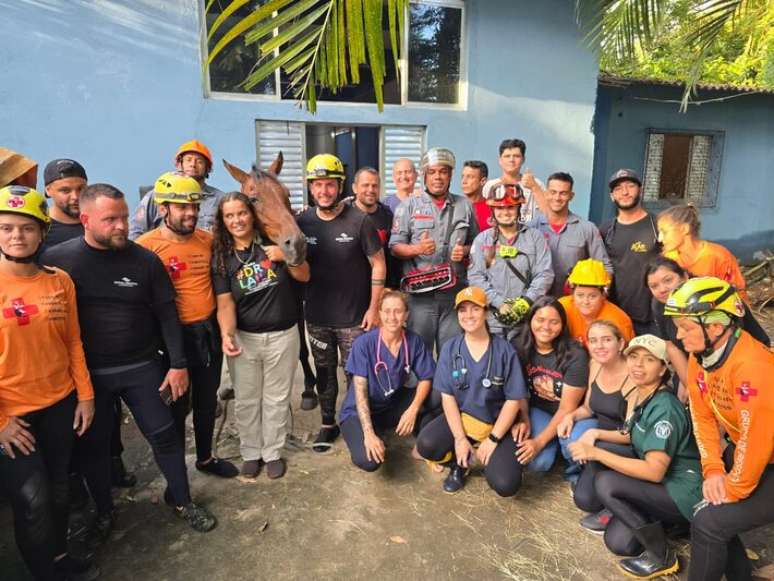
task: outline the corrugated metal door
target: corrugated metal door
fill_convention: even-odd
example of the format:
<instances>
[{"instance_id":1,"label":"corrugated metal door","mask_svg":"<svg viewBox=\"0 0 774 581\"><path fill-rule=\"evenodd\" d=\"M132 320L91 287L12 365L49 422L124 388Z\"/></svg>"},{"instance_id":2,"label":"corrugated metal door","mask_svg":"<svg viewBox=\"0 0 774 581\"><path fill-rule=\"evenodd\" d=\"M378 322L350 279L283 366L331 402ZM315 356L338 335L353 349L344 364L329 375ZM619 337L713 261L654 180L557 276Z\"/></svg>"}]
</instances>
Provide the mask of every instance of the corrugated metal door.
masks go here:
<instances>
[{"instance_id":1,"label":"corrugated metal door","mask_svg":"<svg viewBox=\"0 0 774 581\"><path fill-rule=\"evenodd\" d=\"M382 174L384 185L384 196L395 194L395 187L392 181L391 173L394 162L401 158L411 159L416 165L418 170L422 154L425 148L425 136L426 128L422 126L382 126L382 153Z\"/></svg>"},{"instance_id":2,"label":"corrugated metal door","mask_svg":"<svg viewBox=\"0 0 774 581\"><path fill-rule=\"evenodd\" d=\"M281 180L289 190L291 195L291 204L294 209L300 208L305 204L304 169L306 161L305 148L305 123L282 121L256 120L256 129L257 162L260 167L266 169L275 158L278 152L282 150L284 162L281 174Z\"/></svg>"}]
</instances>

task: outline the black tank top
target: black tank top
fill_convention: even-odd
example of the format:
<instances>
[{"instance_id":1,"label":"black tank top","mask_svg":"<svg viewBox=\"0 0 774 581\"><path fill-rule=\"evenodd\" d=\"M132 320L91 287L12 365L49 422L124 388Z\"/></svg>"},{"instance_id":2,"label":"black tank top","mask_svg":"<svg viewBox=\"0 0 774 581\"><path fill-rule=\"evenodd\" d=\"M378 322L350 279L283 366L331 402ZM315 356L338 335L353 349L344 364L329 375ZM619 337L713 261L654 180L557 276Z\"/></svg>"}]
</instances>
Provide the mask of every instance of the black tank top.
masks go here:
<instances>
[{"instance_id":1,"label":"black tank top","mask_svg":"<svg viewBox=\"0 0 774 581\"><path fill-rule=\"evenodd\" d=\"M597 377L601 371L601 367L591 384L591 391L589 405L599 424L599 429L608 430L618 430L623 426L626 414L627 403L622 394L621 389L626 382L628 376L624 380L618 391L611 393L604 392L599 386L597 382Z\"/></svg>"}]
</instances>

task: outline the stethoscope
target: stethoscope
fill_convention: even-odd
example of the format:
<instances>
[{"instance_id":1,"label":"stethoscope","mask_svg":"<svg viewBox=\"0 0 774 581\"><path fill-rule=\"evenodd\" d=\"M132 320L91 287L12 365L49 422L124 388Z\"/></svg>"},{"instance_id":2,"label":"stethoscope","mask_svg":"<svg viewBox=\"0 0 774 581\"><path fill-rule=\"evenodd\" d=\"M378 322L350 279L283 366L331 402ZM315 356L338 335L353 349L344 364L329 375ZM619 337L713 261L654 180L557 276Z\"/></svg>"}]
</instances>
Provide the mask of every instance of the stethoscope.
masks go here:
<instances>
[{"instance_id":1,"label":"stethoscope","mask_svg":"<svg viewBox=\"0 0 774 581\"><path fill-rule=\"evenodd\" d=\"M374 366L374 374L378 384L386 398L396 391L396 387L392 385L388 366L381 358L382 331L380 327L379 331L376 352L376 362ZM407 375L411 371L408 344L405 331L401 331L401 338L404 357L404 364L403 368ZM386 390L379 372L383 370L387 378L387 388Z\"/></svg>"},{"instance_id":2,"label":"stethoscope","mask_svg":"<svg viewBox=\"0 0 774 581\"><path fill-rule=\"evenodd\" d=\"M455 387L460 390L464 390L469 388L469 384L466 380L468 372L461 350L464 337L461 337L458 344L457 352L453 355L452 364L453 369L451 375L455 382ZM494 385L499 386L504 385L504 378L496 376L492 376L491 373L493 354L492 338L490 338L490 343L487 349L487 357L488 355L486 371L481 381L482 388L489 389Z\"/></svg>"}]
</instances>

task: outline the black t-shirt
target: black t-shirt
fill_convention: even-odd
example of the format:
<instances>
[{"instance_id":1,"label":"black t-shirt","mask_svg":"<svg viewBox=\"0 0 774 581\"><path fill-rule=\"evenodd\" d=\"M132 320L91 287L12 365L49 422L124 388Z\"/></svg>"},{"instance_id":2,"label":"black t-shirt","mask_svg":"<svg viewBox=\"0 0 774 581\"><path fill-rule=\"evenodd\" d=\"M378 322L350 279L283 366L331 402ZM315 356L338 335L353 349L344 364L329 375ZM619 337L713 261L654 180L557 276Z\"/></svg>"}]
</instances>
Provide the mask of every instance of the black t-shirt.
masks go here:
<instances>
[{"instance_id":1,"label":"black t-shirt","mask_svg":"<svg viewBox=\"0 0 774 581\"><path fill-rule=\"evenodd\" d=\"M49 248L71 239L83 236L84 232L84 228L81 223L69 224L60 222L52 219L51 224L44 243L44 248Z\"/></svg>"},{"instance_id":2,"label":"black t-shirt","mask_svg":"<svg viewBox=\"0 0 774 581\"><path fill-rule=\"evenodd\" d=\"M393 213L387 206L378 201L376 212L365 215L373 222L385 253L387 272L385 287L395 289L399 288L402 268L401 262L391 254L388 247L393 220ZM353 208L361 211L357 206L353 204Z\"/></svg>"},{"instance_id":3,"label":"black t-shirt","mask_svg":"<svg viewBox=\"0 0 774 581\"><path fill-rule=\"evenodd\" d=\"M659 255L660 247L658 243L655 220L650 213L633 224L621 224L615 219L603 225L600 231L610 258L614 268L614 277L611 289L611 299L630 316L634 322L645 323L651 321L651 294L644 281L646 267L651 260Z\"/></svg>"},{"instance_id":4,"label":"black t-shirt","mask_svg":"<svg viewBox=\"0 0 774 581\"><path fill-rule=\"evenodd\" d=\"M373 222L360 211L345 205L340 214L330 221L324 221L318 217L315 208L310 208L298 217L298 225L307 238L307 258L311 271L311 278L306 287L305 317L308 322L314 325L337 328L351 327L360 324L370 302L371 290L371 268L368 258L383 248Z\"/></svg>"},{"instance_id":5,"label":"black t-shirt","mask_svg":"<svg viewBox=\"0 0 774 581\"><path fill-rule=\"evenodd\" d=\"M213 276L213 286L216 294L231 293L236 304L237 328L246 332L255 333L287 330L297 323L297 314L296 291L291 283L291 278L285 263L272 263L260 246L255 245L253 254L250 250L238 251L238 258L232 254L225 258L226 276L221 275L216 272Z\"/></svg>"},{"instance_id":6,"label":"black t-shirt","mask_svg":"<svg viewBox=\"0 0 774 581\"><path fill-rule=\"evenodd\" d=\"M175 306L175 291L170 278L163 264L156 254L130 241L126 248L118 251L93 249L82 237L67 241L47 250L42 257L42 264L57 266L68 273L75 284L82 340L88 366L93 369L137 363L155 358L162 345L166 344L173 367L186 367L182 338L182 333Z\"/></svg>"},{"instance_id":7,"label":"black t-shirt","mask_svg":"<svg viewBox=\"0 0 774 581\"><path fill-rule=\"evenodd\" d=\"M555 351L548 354L541 354L535 351L525 366L525 375L530 393L530 405L542 410L553 416L559 408L559 401L546 400L539 396L534 386L539 383L546 383L552 388L555 395L560 398L565 384L575 387L586 388L588 384L589 360L585 349L573 345L567 354L561 368L559 368Z\"/></svg>"}]
</instances>

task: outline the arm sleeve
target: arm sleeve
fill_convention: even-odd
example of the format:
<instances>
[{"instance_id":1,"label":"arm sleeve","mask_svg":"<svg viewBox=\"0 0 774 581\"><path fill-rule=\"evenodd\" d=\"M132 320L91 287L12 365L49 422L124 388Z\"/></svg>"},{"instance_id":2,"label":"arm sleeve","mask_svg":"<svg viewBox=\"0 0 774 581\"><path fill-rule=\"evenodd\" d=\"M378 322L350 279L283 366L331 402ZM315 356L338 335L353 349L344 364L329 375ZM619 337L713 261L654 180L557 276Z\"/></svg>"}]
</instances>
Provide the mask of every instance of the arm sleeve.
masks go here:
<instances>
[{"instance_id":1,"label":"arm sleeve","mask_svg":"<svg viewBox=\"0 0 774 581\"><path fill-rule=\"evenodd\" d=\"M704 373L697 362L695 356L690 356L687 377L690 409L696 442L699 450L702 467L703 477L706 478L712 475L725 473L720 446L720 433L717 421L712 411L706 402L703 393L707 390L702 377ZM703 387L698 386L700 381Z\"/></svg>"},{"instance_id":2,"label":"arm sleeve","mask_svg":"<svg viewBox=\"0 0 774 581\"><path fill-rule=\"evenodd\" d=\"M66 327L68 351L70 359L70 373L75 385L79 401L94 400L94 393L87 366L81 338L74 284L68 275L62 273L67 303L67 323Z\"/></svg>"},{"instance_id":3,"label":"arm sleeve","mask_svg":"<svg viewBox=\"0 0 774 581\"><path fill-rule=\"evenodd\" d=\"M575 348L573 345L573 352L566 370L563 374L563 380L564 384L581 388L586 388L588 384L589 370L589 359L586 351L582 348Z\"/></svg>"},{"instance_id":4,"label":"arm sleeve","mask_svg":"<svg viewBox=\"0 0 774 581\"><path fill-rule=\"evenodd\" d=\"M506 384L505 382L504 393L507 400L516 400L527 399L529 395L523 373L522 367L517 354L514 348L507 341L504 356L505 362Z\"/></svg>"},{"instance_id":5,"label":"arm sleeve","mask_svg":"<svg viewBox=\"0 0 774 581\"><path fill-rule=\"evenodd\" d=\"M503 304L505 297L498 292L493 285L488 275L484 253L484 248L486 241L486 234L482 233L476 237L471 248L470 255L470 263L468 271L468 281L471 286L476 286L483 289L491 306L498 309Z\"/></svg>"},{"instance_id":6,"label":"arm sleeve","mask_svg":"<svg viewBox=\"0 0 774 581\"><path fill-rule=\"evenodd\" d=\"M442 393L453 395L453 380L451 375L452 369L452 354L451 347L457 344L458 338L454 338L447 341L442 348L436 367L433 382L433 388Z\"/></svg>"},{"instance_id":7,"label":"arm sleeve","mask_svg":"<svg viewBox=\"0 0 774 581\"><path fill-rule=\"evenodd\" d=\"M215 295L231 293L231 289L230 278L226 276L220 274L213 270L212 275L212 282Z\"/></svg>"},{"instance_id":8,"label":"arm sleeve","mask_svg":"<svg viewBox=\"0 0 774 581\"><path fill-rule=\"evenodd\" d=\"M151 229L157 213L155 205L153 202L153 191L151 190L145 194L136 208L131 220L129 232L129 238L134 241L141 235Z\"/></svg>"},{"instance_id":9,"label":"arm sleeve","mask_svg":"<svg viewBox=\"0 0 774 581\"><path fill-rule=\"evenodd\" d=\"M347 373L365 378L369 378L369 368L371 364L368 353L367 345L370 335L361 335L354 340L350 353L346 362L345 369Z\"/></svg>"},{"instance_id":10,"label":"arm sleeve","mask_svg":"<svg viewBox=\"0 0 774 581\"><path fill-rule=\"evenodd\" d=\"M604 268L609 274L614 275L614 269L602 239L600 232L597 227L591 224L589 226L591 230L590 237L588 244L588 249L590 257L600 261L604 264Z\"/></svg>"},{"instance_id":11,"label":"arm sleeve","mask_svg":"<svg viewBox=\"0 0 774 581\"><path fill-rule=\"evenodd\" d=\"M436 370L436 365L434 360L421 338L417 337L414 347L414 355L411 364L415 374L420 381L425 380L432 379Z\"/></svg>"},{"instance_id":12,"label":"arm sleeve","mask_svg":"<svg viewBox=\"0 0 774 581\"><path fill-rule=\"evenodd\" d=\"M659 405L657 409L648 414L648 430L641 443L642 448L641 452L643 456L650 451L663 451L672 459L677 453L688 426L686 419L679 417L672 408L663 407Z\"/></svg>"},{"instance_id":13,"label":"arm sleeve","mask_svg":"<svg viewBox=\"0 0 774 581\"><path fill-rule=\"evenodd\" d=\"M175 291L171 281L161 261L156 255L152 253L150 280L153 294L151 306L159 323L163 339L170 361L170 367L177 369L187 368L183 339L183 334L175 303Z\"/></svg>"},{"instance_id":14,"label":"arm sleeve","mask_svg":"<svg viewBox=\"0 0 774 581\"><path fill-rule=\"evenodd\" d=\"M372 220L368 217L364 215L361 225L360 231L361 245L364 253L367 257L371 257L379 251L383 249L383 246L377 230Z\"/></svg>"},{"instance_id":15,"label":"arm sleeve","mask_svg":"<svg viewBox=\"0 0 774 581\"><path fill-rule=\"evenodd\" d=\"M555 275L552 265L551 254L549 247L543 235L538 230L527 230L535 234L536 262L533 269L533 276L529 287L525 292L525 296L533 301L549 293L554 281Z\"/></svg>"},{"instance_id":16,"label":"arm sleeve","mask_svg":"<svg viewBox=\"0 0 774 581\"><path fill-rule=\"evenodd\" d=\"M465 198L466 207L467 221L468 223L466 237L463 245L471 245L480 232L477 217L473 205ZM449 245L454 246L454 240L451 240Z\"/></svg>"},{"instance_id":17,"label":"arm sleeve","mask_svg":"<svg viewBox=\"0 0 774 581\"><path fill-rule=\"evenodd\" d=\"M394 214L391 234L389 244L390 248L399 243L406 244L410 244L410 224L409 201L404 199L396 209Z\"/></svg>"}]
</instances>

